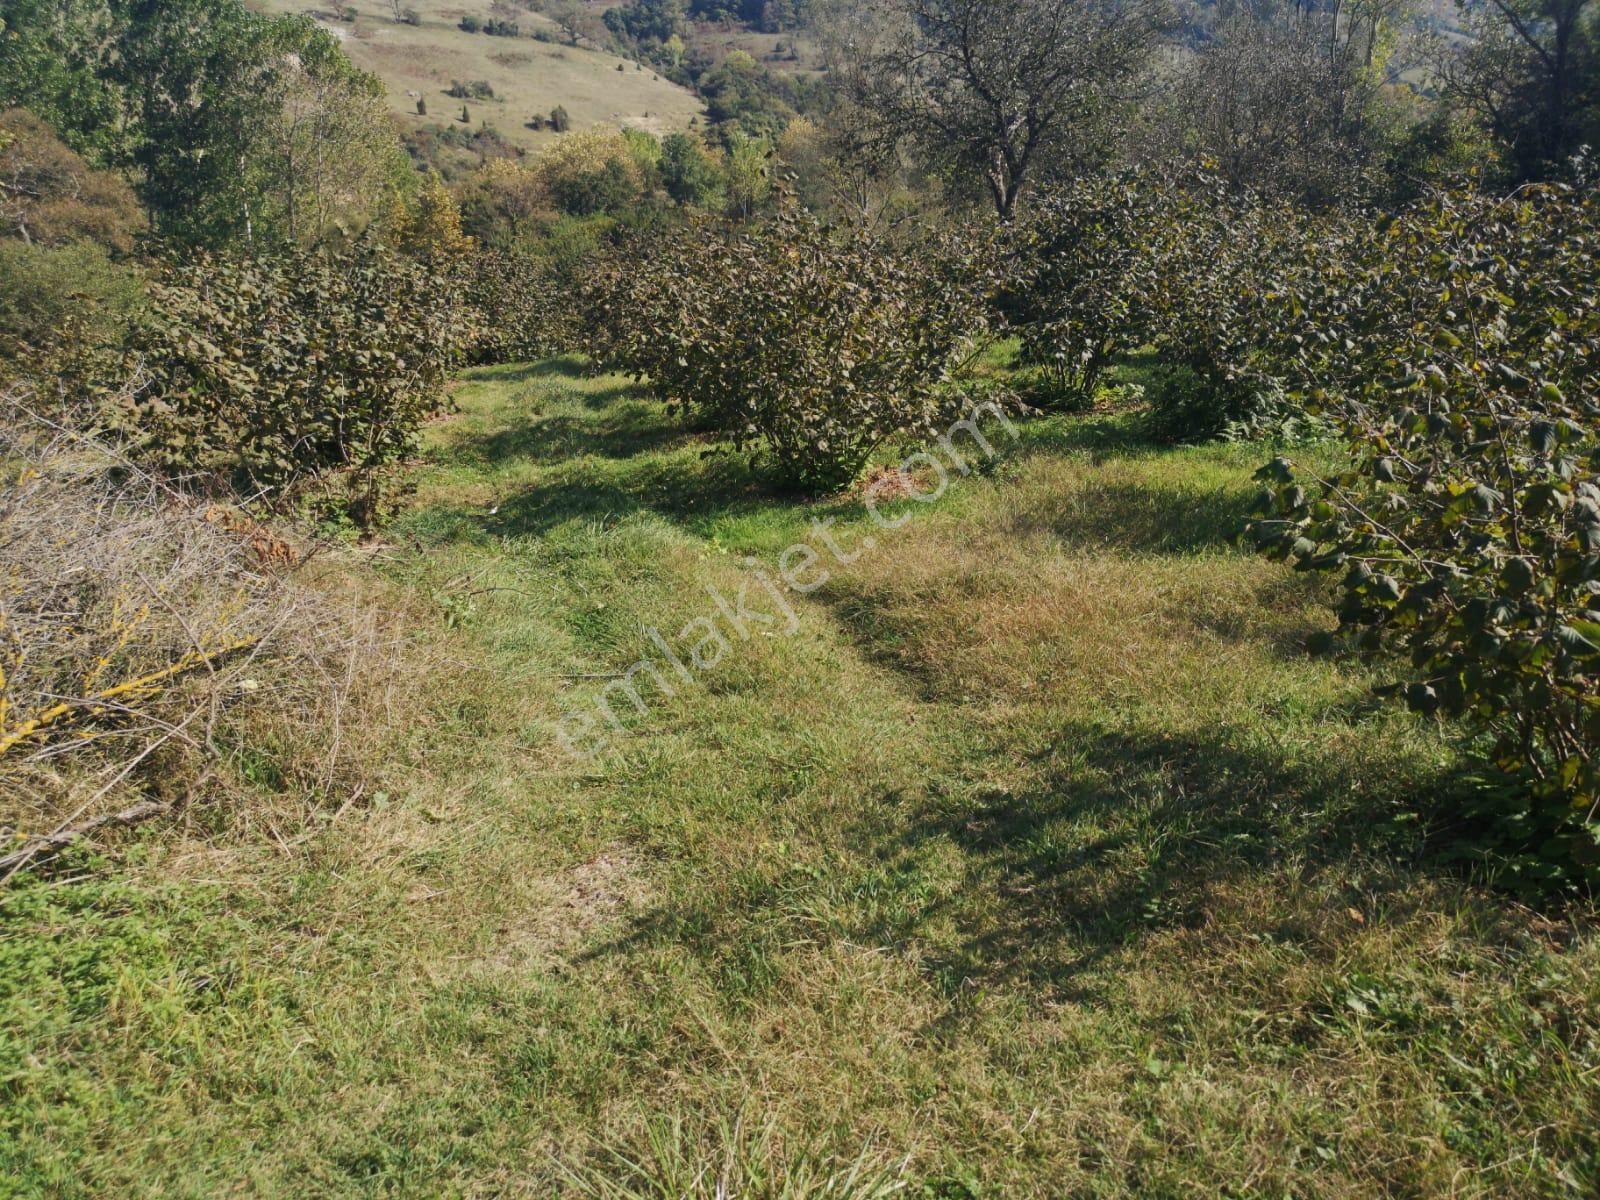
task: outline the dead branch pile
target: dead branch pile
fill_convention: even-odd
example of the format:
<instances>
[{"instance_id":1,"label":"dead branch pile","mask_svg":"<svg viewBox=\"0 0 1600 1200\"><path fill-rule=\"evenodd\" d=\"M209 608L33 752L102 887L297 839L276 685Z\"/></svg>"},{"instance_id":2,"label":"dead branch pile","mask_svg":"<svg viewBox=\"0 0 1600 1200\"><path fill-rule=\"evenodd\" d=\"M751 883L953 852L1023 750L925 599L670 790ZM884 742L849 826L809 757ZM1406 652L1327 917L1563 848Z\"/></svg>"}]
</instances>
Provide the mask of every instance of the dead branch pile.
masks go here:
<instances>
[{"instance_id":1,"label":"dead branch pile","mask_svg":"<svg viewBox=\"0 0 1600 1200\"><path fill-rule=\"evenodd\" d=\"M14 391L0 398L0 877L58 850L87 831L187 810L197 802L236 801L230 814L292 825L323 804L348 802L363 790L363 758L346 741L390 697L400 637L362 597L311 583L291 542L236 510L195 501L138 469L100 441L42 418Z\"/></svg>"}]
</instances>

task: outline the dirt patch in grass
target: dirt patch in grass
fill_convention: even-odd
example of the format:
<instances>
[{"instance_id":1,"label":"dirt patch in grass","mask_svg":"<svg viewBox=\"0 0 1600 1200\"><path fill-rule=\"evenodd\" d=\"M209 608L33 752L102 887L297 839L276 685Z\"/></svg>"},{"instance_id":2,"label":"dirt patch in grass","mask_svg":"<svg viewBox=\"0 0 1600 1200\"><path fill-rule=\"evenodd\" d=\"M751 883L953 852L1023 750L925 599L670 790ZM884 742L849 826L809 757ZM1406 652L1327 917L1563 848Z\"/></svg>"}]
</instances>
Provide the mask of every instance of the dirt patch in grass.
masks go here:
<instances>
[{"instance_id":1,"label":"dirt patch in grass","mask_svg":"<svg viewBox=\"0 0 1600 1200\"><path fill-rule=\"evenodd\" d=\"M516 969L538 964L548 965L569 960L598 935L613 928L630 913L639 911L650 897L638 854L630 847L618 843L607 848L593 858L537 881L530 889L528 909L500 929L492 953L481 963L491 969Z\"/></svg>"},{"instance_id":2,"label":"dirt patch in grass","mask_svg":"<svg viewBox=\"0 0 1600 1200\"><path fill-rule=\"evenodd\" d=\"M905 498L914 494L916 481L911 473L900 468L887 466L873 469L858 487L857 495L863 498L870 498L879 503Z\"/></svg>"}]
</instances>

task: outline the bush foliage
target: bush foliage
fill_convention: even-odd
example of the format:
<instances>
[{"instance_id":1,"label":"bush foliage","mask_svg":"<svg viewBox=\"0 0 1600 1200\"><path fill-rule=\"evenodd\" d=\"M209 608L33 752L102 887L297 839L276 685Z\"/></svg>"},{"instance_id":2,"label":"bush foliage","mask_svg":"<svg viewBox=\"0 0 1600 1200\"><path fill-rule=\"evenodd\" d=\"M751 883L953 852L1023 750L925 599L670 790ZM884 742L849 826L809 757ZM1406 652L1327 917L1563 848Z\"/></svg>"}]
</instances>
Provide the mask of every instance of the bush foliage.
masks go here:
<instances>
[{"instance_id":1,"label":"bush foliage","mask_svg":"<svg viewBox=\"0 0 1600 1200\"><path fill-rule=\"evenodd\" d=\"M335 469L350 469L372 484L377 469L411 451L423 420L442 404L442 386L471 338L467 311L447 277L366 237L344 250L290 253L271 257L198 255L171 267L153 289L152 315L138 327L130 350L140 375L136 398L123 411L124 427L141 457L172 473L231 477L247 489L278 493L300 478Z\"/></svg>"},{"instance_id":2,"label":"bush foliage","mask_svg":"<svg viewBox=\"0 0 1600 1200\"><path fill-rule=\"evenodd\" d=\"M866 232L834 230L800 213L786 212L764 226L726 231L704 227L658 241L647 259L615 261L593 295L591 319L598 357L651 381L671 403L687 411L699 425L725 434L737 449L766 448L785 482L804 489L831 490L853 481L879 446L893 437L934 433L951 408L950 381L965 352L987 327L984 253L946 240L906 255Z\"/></svg>"},{"instance_id":3,"label":"bush foliage","mask_svg":"<svg viewBox=\"0 0 1600 1200\"><path fill-rule=\"evenodd\" d=\"M1143 345L1157 357L1146 384L1152 433L1172 441L1307 428L1337 429L1352 451L1350 468L1324 480L1280 458L1261 473L1270 486L1252 533L1264 550L1303 569L1343 572L1339 627L1327 647L1397 665L1405 677L1390 690L1420 713L1456 718L1483 734L1496 775L1476 788L1472 804L1514 866L1541 886L1600 878L1600 522L1600 410L1595 399L1600 346L1599 206L1591 188L1548 185L1501 198L1471 190L1437 194L1392 216L1340 209L1320 212L1223 188L1205 175L1166 172L1071 188L1043 199L1015 242L1024 257L1005 307L1021 333L1022 359L1051 375L1056 395L1085 397L1109 362Z\"/></svg>"},{"instance_id":4,"label":"bush foliage","mask_svg":"<svg viewBox=\"0 0 1600 1200\"><path fill-rule=\"evenodd\" d=\"M1132 176L1115 180L1091 179L1042 196L1019 229L1014 250L1022 266L1007 288L1001 304L1020 335L1019 363L1039 370L1046 381L1040 401L1082 408L1092 401L1103 373L1118 358L1140 346L1146 337L1145 303L1158 265L1146 242L1158 199L1147 178Z\"/></svg>"},{"instance_id":5,"label":"bush foliage","mask_svg":"<svg viewBox=\"0 0 1600 1200\"><path fill-rule=\"evenodd\" d=\"M1511 786L1491 789L1486 800L1500 832L1525 852L1517 865L1546 879L1600 878L1600 477L1600 270L1600 206L1591 192L1550 186L1499 199L1468 192L1438 196L1379 226L1344 222L1311 243L1304 265L1280 296L1286 330L1297 353L1283 365L1300 397L1339 426L1353 451L1348 471L1316 479L1282 458L1262 471L1271 488L1254 535L1268 552L1303 568L1344 572L1338 631L1327 640L1337 649L1368 656L1393 654L1410 669L1394 690L1417 712L1462 718L1493 736L1492 759Z\"/></svg>"},{"instance_id":6,"label":"bush foliage","mask_svg":"<svg viewBox=\"0 0 1600 1200\"><path fill-rule=\"evenodd\" d=\"M471 350L472 360L483 363L526 361L550 356L570 348L578 339L574 326L572 305L552 263L520 250L488 250L479 253L464 265L464 296L473 309L477 335Z\"/></svg>"},{"instance_id":7,"label":"bush foliage","mask_svg":"<svg viewBox=\"0 0 1600 1200\"><path fill-rule=\"evenodd\" d=\"M1274 372L1276 306L1273 297L1281 274L1296 260L1312 216L1290 204L1230 191L1206 171L1149 168L1110 178L1093 177L1042 195L1020 227L1013 248L1018 264L1001 305L1020 338L1019 362L1042 372L1046 405L1088 406L1107 367L1144 345L1152 347L1163 364L1149 393L1152 432L1162 440L1187 441L1258 432L1285 414Z\"/></svg>"},{"instance_id":8,"label":"bush foliage","mask_svg":"<svg viewBox=\"0 0 1600 1200\"><path fill-rule=\"evenodd\" d=\"M1144 253L1155 259L1150 284L1141 299L1145 332L1162 360L1178 368L1153 395L1153 433L1166 440L1187 441L1261 433L1287 417L1277 376L1280 339L1277 294L1283 272L1297 263L1312 217L1288 202L1231 192L1212 176L1201 173L1172 184L1154 183L1160 194L1157 217L1137 232Z\"/></svg>"},{"instance_id":9,"label":"bush foliage","mask_svg":"<svg viewBox=\"0 0 1600 1200\"><path fill-rule=\"evenodd\" d=\"M134 191L116 172L95 169L63 143L50 126L26 109L0 110L0 237L51 246L88 240L121 256L131 252L146 225Z\"/></svg>"},{"instance_id":10,"label":"bush foliage","mask_svg":"<svg viewBox=\"0 0 1600 1200\"><path fill-rule=\"evenodd\" d=\"M96 348L116 340L143 303L141 271L135 266L113 260L102 247L88 241L53 247L16 241L0 241L0 377L12 372L9 362L48 379L74 373L81 359Z\"/></svg>"}]
</instances>

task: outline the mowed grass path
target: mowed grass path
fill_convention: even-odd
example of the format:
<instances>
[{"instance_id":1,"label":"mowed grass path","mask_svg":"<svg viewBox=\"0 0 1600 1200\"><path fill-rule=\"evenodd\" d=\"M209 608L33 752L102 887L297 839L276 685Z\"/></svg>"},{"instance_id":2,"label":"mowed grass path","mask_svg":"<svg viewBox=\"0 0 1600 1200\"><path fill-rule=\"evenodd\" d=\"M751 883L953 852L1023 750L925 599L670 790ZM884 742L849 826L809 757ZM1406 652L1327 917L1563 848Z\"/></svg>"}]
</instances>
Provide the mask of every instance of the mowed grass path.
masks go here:
<instances>
[{"instance_id":1,"label":"mowed grass path","mask_svg":"<svg viewBox=\"0 0 1600 1200\"><path fill-rule=\"evenodd\" d=\"M457 396L463 412L434 429L414 504L372 567L413 599L431 701L373 738L388 759L386 788L293 845L152 836L88 881L29 884L7 899L7 964L26 962L27 986L7 997L0 1176L23 1195L713 1195L720 1177L735 1195L926 1197L1572 1195L1600 1188L1600 960L1584 918L1534 914L1448 875L1423 837L1456 765L1448 739L1371 701L1369 678L1304 656L1302 638L1327 620L1317 585L1233 548L1262 447L1152 450L1115 419L1035 421L1002 460L883 532L852 499L805 504L771 494L747 464L686 433L641 389L558 362L475 372ZM673 698L655 696L604 760L572 760L556 744L561 720L651 649L646 627L671 638L808 535L818 519L859 558L794 605L797 629L759 628Z\"/></svg>"}]
</instances>

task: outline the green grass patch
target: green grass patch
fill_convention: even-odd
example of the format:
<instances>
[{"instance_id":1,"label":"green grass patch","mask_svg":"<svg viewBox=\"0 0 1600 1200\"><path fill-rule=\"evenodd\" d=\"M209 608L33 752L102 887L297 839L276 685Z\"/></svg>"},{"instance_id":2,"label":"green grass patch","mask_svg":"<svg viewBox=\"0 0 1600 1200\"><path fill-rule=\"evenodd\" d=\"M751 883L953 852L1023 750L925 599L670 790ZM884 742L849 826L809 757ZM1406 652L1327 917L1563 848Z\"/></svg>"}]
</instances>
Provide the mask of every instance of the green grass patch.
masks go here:
<instances>
[{"instance_id":1,"label":"green grass patch","mask_svg":"<svg viewBox=\"0 0 1600 1200\"><path fill-rule=\"evenodd\" d=\"M955 480L938 503L895 502L902 528L881 530L856 495L801 501L772 492L759 471L681 429L645 391L561 361L472 372L416 472L417 498L371 566L417 596L436 684L427 707L392 714L408 731L385 792L308 837L239 845L148 832L115 873L80 867L4 894L0 1176L14 1195L706 1195L827 1196L1158 1196L1591 1195L1600 1181L1600 967L1586 914L1530 914L1438 865L1457 748L1448 733L1373 703L1370 676L1306 656L1305 635L1330 623L1321 587L1235 547L1262 446L1156 449L1116 415L1031 421L994 469ZM807 538L820 520L855 559L794 604L796 627L733 638L724 662L635 712L605 758L575 761L557 745L561 722L652 649L645 629L675 634Z\"/></svg>"}]
</instances>

